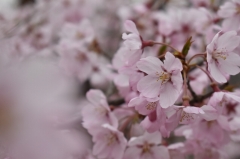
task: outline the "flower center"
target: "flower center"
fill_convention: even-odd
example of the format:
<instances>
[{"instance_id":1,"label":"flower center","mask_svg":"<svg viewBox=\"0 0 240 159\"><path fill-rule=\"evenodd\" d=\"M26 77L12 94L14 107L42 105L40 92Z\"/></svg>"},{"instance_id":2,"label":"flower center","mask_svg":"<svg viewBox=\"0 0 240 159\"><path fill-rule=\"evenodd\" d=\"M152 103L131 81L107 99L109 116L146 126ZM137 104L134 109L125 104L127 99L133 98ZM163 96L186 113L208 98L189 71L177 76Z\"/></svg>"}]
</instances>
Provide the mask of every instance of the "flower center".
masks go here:
<instances>
[{"instance_id":1,"label":"flower center","mask_svg":"<svg viewBox=\"0 0 240 159\"><path fill-rule=\"evenodd\" d=\"M162 81L162 85L163 84L169 81L170 77L171 77L169 73L163 71L163 73L162 71L160 75L158 72L156 74L158 77L157 81L161 80Z\"/></svg>"},{"instance_id":2,"label":"flower center","mask_svg":"<svg viewBox=\"0 0 240 159\"><path fill-rule=\"evenodd\" d=\"M99 114L103 115L107 114L108 111L106 111L108 110L101 106L97 107L96 106L95 111Z\"/></svg>"},{"instance_id":3,"label":"flower center","mask_svg":"<svg viewBox=\"0 0 240 159\"><path fill-rule=\"evenodd\" d=\"M236 7L236 14L240 14L240 6L239 3Z\"/></svg>"},{"instance_id":4,"label":"flower center","mask_svg":"<svg viewBox=\"0 0 240 159\"><path fill-rule=\"evenodd\" d=\"M192 114L187 113L183 111L180 119L180 122L183 122L185 119L187 122L191 122L189 121L194 120L194 118Z\"/></svg>"},{"instance_id":5,"label":"flower center","mask_svg":"<svg viewBox=\"0 0 240 159\"><path fill-rule=\"evenodd\" d=\"M84 34L80 33L82 32L77 32L75 35L76 39L80 40L84 38L85 37Z\"/></svg>"},{"instance_id":6,"label":"flower center","mask_svg":"<svg viewBox=\"0 0 240 159\"><path fill-rule=\"evenodd\" d=\"M116 135L115 134L111 132L112 133L110 133L106 135L107 145L109 146L115 143L116 143L117 139Z\"/></svg>"},{"instance_id":7,"label":"flower center","mask_svg":"<svg viewBox=\"0 0 240 159\"><path fill-rule=\"evenodd\" d=\"M88 61L88 57L83 53L81 52L80 51L76 57L76 59L80 62L84 62Z\"/></svg>"},{"instance_id":8,"label":"flower center","mask_svg":"<svg viewBox=\"0 0 240 159\"><path fill-rule=\"evenodd\" d=\"M143 147L142 148L143 153L149 152L150 150L150 145L148 143L144 143Z\"/></svg>"},{"instance_id":9,"label":"flower center","mask_svg":"<svg viewBox=\"0 0 240 159\"><path fill-rule=\"evenodd\" d=\"M147 104L146 107L147 110L155 110L157 103L155 102L151 102Z\"/></svg>"},{"instance_id":10,"label":"flower center","mask_svg":"<svg viewBox=\"0 0 240 159\"><path fill-rule=\"evenodd\" d=\"M226 54L227 50L223 48L222 50L218 51L214 51L213 54L213 58L217 60L217 59L221 59L226 60L227 56L227 52Z\"/></svg>"}]
</instances>

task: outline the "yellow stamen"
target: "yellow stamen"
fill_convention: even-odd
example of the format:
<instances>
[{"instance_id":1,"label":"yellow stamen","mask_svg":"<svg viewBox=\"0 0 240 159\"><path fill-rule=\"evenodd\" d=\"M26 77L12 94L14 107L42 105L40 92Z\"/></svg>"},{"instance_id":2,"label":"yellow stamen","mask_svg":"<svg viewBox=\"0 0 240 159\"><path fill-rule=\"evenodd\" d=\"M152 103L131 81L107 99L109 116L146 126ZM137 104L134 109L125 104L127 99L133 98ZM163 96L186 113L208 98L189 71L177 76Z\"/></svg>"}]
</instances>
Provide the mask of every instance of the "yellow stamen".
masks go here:
<instances>
[{"instance_id":1,"label":"yellow stamen","mask_svg":"<svg viewBox=\"0 0 240 159\"><path fill-rule=\"evenodd\" d=\"M170 74L166 72L163 71L163 73L162 71L160 75L158 72L156 74L158 77L157 81L161 80L163 85L165 83L168 81L169 81L170 77Z\"/></svg>"},{"instance_id":2,"label":"yellow stamen","mask_svg":"<svg viewBox=\"0 0 240 159\"><path fill-rule=\"evenodd\" d=\"M151 102L147 104L146 107L147 110L154 110L156 107L157 103L155 102Z\"/></svg>"}]
</instances>

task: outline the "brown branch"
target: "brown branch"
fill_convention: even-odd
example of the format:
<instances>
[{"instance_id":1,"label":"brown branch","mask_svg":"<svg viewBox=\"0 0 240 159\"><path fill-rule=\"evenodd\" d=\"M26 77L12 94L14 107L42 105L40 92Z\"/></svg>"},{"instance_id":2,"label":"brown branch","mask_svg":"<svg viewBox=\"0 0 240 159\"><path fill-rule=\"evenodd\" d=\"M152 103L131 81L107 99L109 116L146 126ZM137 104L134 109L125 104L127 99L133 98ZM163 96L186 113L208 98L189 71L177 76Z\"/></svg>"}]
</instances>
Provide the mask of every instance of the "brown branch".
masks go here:
<instances>
[{"instance_id":1,"label":"brown branch","mask_svg":"<svg viewBox=\"0 0 240 159\"><path fill-rule=\"evenodd\" d=\"M198 101L197 101L194 99L193 98L190 102L190 105L194 105L194 103L200 103L204 101L206 99L212 96L214 92L215 94L215 91L213 90L212 90L207 93L201 96L198 96ZM225 84L219 86L220 89L222 90L223 89L229 85L229 83L225 83Z\"/></svg>"},{"instance_id":2,"label":"brown branch","mask_svg":"<svg viewBox=\"0 0 240 159\"><path fill-rule=\"evenodd\" d=\"M125 100L123 99L118 99L116 100L109 100L108 103L109 105L114 106L119 106L125 103Z\"/></svg>"}]
</instances>

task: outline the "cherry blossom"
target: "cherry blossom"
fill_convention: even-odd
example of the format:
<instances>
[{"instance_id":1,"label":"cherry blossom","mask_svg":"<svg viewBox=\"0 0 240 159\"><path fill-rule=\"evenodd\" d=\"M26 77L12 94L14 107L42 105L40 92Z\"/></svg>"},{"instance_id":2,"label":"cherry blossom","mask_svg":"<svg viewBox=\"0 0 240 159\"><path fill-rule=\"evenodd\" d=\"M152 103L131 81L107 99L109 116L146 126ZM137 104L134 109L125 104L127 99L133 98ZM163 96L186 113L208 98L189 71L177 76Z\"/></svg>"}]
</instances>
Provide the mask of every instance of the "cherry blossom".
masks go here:
<instances>
[{"instance_id":1,"label":"cherry blossom","mask_svg":"<svg viewBox=\"0 0 240 159\"><path fill-rule=\"evenodd\" d=\"M240 26L239 20L238 20L240 16L240 15L239 11L240 7L239 8L240 2L237 0L233 0L226 2L221 6L220 7L219 12L218 10L218 15L223 18L226 18L223 23L223 25L229 29L234 30L238 30Z\"/></svg>"},{"instance_id":2,"label":"cherry blossom","mask_svg":"<svg viewBox=\"0 0 240 159\"><path fill-rule=\"evenodd\" d=\"M144 158L155 159L159 158L160 159L170 159L169 153L167 148L164 146L159 146L160 143L161 145L161 134L158 132L156 132L152 134L150 134L146 132L143 136L131 138L128 144L128 148L127 148L123 158L125 159L138 158L142 159Z\"/></svg>"},{"instance_id":3,"label":"cherry blossom","mask_svg":"<svg viewBox=\"0 0 240 159\"><path fill-rule=\"evenodd\" d=\"M107 124L103 124L101 129L98 129L98 131L93 137L93 142L95 143L93 149L93 154L101 158L121 159L123 158L124 151L127 144L127 142L122 133L123 132L119 132L116 128L112 126Z\"/></svg>"},{"instance_id":4,"label":"cherry blossom","mask_svg":"<svg viewBox=\"0 0 240 159\"><path fill-rule=\"evenodd\" d=\"M239 57L235 52L234 54L234 49L238 46L240 42L240 38L239 37L235 31L230 31L224 33L220 32L216 34L212 41L207 47L207 53L208 69L210 73L215 80L220 83L223 83L227 81L227 75L235 75L240 72L239 65Z\"/></svg>"},{"instance_id":5,"label":"cherry blossom","mask_svg":"<svg viewBox=\"0 0 240 159\"><path fill-rule=\"evenodd\" d=\"M161 62L158 58L154 57L149 57L141 59L137 64L138 69L143 72L147 73L147 76L143 77L139 82L137 86L138 90L139 91L140 91L143 96L150 98L155 98L159 96L159 100L160 104L163 108L166 108L174 104L178 98L181 92L183 82L181 73L182 67L182 65L179 59L175 58L170 52L168 52L165 57L164 63Z\"/></svg>"},{"instance_id":6,"label":"cherry blossom","mask_svg":"<svg viewBox=\"0 0 240 159\"><path fill-rule=\"evenodd\" d=\"M91 90L87 93L87 97L91 105L88 105L84 107L82 111L83 121L83 126L88 129L88 131L92 134L94 134L96 129L99 129L97 128L102 126L101 125L106 123L114 126L118 125L116 116L110 111L110 108L108 104L107 103L105 95L100 91L98 90ZM95 113L94 117L91 116Z\"/></svg>"},{"instance_id":7,"label":"cherry blossom","mask_svg":"<svg viewBox=\"0 0 240 159\"><path fill-rule=\"evenodd\" d=\"M0 136L0 159L133 159L182 159L186 158L203 159L228 159L239 158L240 124L240 93L238 76L232 76L240 73L240 40L239 36L240 20L240 0L180 0L170 0L164 1L144 0L140 1L130 0L46 0L24 1L10 5L11 0L8 6L0 6Z\"/></svg>"}]
</instances>

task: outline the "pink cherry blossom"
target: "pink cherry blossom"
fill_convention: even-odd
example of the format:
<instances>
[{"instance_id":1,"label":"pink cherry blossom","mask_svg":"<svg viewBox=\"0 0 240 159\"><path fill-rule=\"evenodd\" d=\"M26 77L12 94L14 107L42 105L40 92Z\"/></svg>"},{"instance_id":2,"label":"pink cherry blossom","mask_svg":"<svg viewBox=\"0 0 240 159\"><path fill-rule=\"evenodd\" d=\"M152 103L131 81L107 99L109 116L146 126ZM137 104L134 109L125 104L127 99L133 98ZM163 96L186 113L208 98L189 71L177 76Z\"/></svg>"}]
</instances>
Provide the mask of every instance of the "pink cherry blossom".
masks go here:
<instances>
[{"instance_id":1,"label":"pink cherry blossom","mask_svg":"<svg viewBox=\"0 0 240 159\"><path fill-rule=\"evenodd\" d=\"M207 55L208 69L211 75L217 82L221 83L225 83L227 80L227 75L235 75L240 72L240 67L239 69L240 64L240 60L239 56L235 53L234 54L234 49L238 46L240 42L240 38L235 31L230 31L224 33L220 32L216 34L212 41L207 47Z\"/></svg>"},{"instance_id":2,"label":"pink cherry blossom","mask_svg":"<svg viewBox=\"0 0 240 159\"><path fill-rule=\"evenodd\" d=\"M182 65L179 59L175 58L170 52L168 52L165 57L164 63L162 63L162 61L155 57L149 57L141 59L137 64L138 69L141 71L145 72L147 75L140 80L137 86L138 90L139 91L140 91L142 95L148 98L154 98L159 97L160 107L161 105L164 109L174 104L180 95L182 88L183 81L181 73L182 69Z\"/></svg>"},{"instance_id":3,"label":"pink cherry blossom","mask_svg":"<svg viewBox=\"0 0 240 159\"><path fill-rule=\"evenodd\" d=\"M207 87L209 83L209 79L207 75L202 71L198 69L195 70L189 73L190 83L190 84L192 88L196 94L202 94L203 90Z\"/></svg>"},{"instance_id":4,"label":"pink cherry blossom","mask_svg":"<svg viewBox=\"0 0 240 159\"><path fill-rule=\"evenodd\" d=\"M240 97L238 76L229 77L240 73L240 0L168 0L164 1L144 0L139 1L133 0L35 0L31 5L17 4L11 8L0 5L0 153L0 159L176 159L192 158L197 159L228 159L237 158L240 138ZM228 151L227 144L234 144L235 148ZM0 0L0 4L4 1L18 1L16 0Z\"/></svg>"},{"instance_id":5,"label":"pink cherry blossom","mask_svg":"<svg viewBox=\"0 0 240 159\"><path fill-rule=\"evenodd\" d=\"M82 112L83 120L83 126L92 134L94 134L96 129L98 129L103 124L110 124L114 126L118 125L116 116L111 112L105 96L101 91L97 90L90 90L87 94L87 98L91 104L92 105L87 105L83 108Z\"/></svg>"},{"instance_id":6,"label":"pink cherry blossom","mask_svg":"<svg viewBox=\"0 0 240 159\"><path fill-rule=\"evenodd\" d=\"M95 143L93 149L93 154L97 156L99 158L119 159L121 159L123 158L124 151L126 147L127 143L127 142L122 132L119 131L114 127L108 124L104 124L103 126L102 124L102 128L98 129L95 135L93 135L93 142Z\"/></svg>"},{"instance_id":7,"label":"pink cherry blossom","mask_svg":"<svg viewBox=\"0 0 240 159\"><path fill-rule=\"evenodd\" d=\"M191 106L183 107L185 106L172 106L170 111L173 111L171 112L171 116L168 116L169 120L169 123L171 120L171 126L174 122L175 123L177 124L173 124L176 125L179 123L182 124L191 124L197 121L201 116L202 115L206 113L200 108ZM175 111L175 113L172 113L173 112Z\"/></svg>"},{"instance_id":8,"label":"pink cherry blossom","mask_svg":"<svg viewBox=\"0 0 240 159\"><path fill-rule=\"evenodd\" d=\"M167 128L166 118L167 119L166 113L164 109L161 107L157 107L157 109L149 114L145 118L141 123L141 125L147 132L152 133L158 131L160 131L163 137L169 137L170 133L170 131L173 129Z\"/></svg>"},{"instance_id":9,"label":"pink cherry blossom","mask_svg":"<svg viewBox=\"0 0 240 159\"><path fill-rule=\"evenodd\" d=\"M240 8L240 1L238 0L232 0L225 2L220 8L218 12L218 15L223 18L226 18L223 23L223 25L227 28L231 30L238 30L240 26L240 20L239 22L240 14L239 12Z\"/></svg>"},{"instance_id":10,"label":"pink cherry blossom","mask_svg":"<svg viewBox=\"0 0 240 159\"><path fill-rule=\"evenodd\" d=\"M138 112L139 113L143 115L147 115L156 110L156 107L159 106L159 102L155 102L147 101L147 99L143 97L137 97L133 98L129 103L128 106L133 107L133 105Z\"/></svg>"},{"instance_id":11,"label":"pink cherry blossom","mask_svg":"<svg viewBox=\"0 0 240 159\"><path fill-rule=\"evenodd\" d=\"M148 158L149 159L170 159L169 153L167 148L164 146L160 146L161 142L161 135L159 132L151 133L153 134L145 132L143 136L136 137L132 137L129 142L128 144L128 148L127 148L125 153L123 159L130 159L135 158L144 159Z\"/></svg>"},{"instance_id":12,"label":"pink cherry blossom","mask_svg":"<svg viewBox=\"0 0 240 159\"><path fill-rule=\"evenodd\" d=\"M86 80L91 74L93 70L93 62L95 62L97 58L97 54L86 49L87 48L77 42L72 42L68 40L63 40L65 41L61 41L58 48L60 56L61 57L59 63L60 67L63 68L66 73L66 74L78 77L78 79L82 82Z\"/></svg>"},{"instance_id":13,"label":"pink cherry blossom","mask_svg":"<svg viewBox=\"0 0 240 159\"><path fill-rule=\"evenodd\" d=\"M95 36L94 31L88 19L83 19L79 24L67 23L64 25L62 31L60 33L60 38L63 39L67 39L71 40L82 41L88 44L92 42L93 41Z\"/></svg>"}]
</instances>

